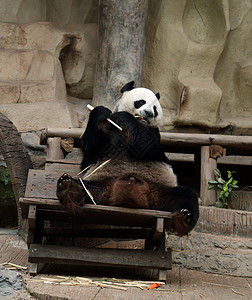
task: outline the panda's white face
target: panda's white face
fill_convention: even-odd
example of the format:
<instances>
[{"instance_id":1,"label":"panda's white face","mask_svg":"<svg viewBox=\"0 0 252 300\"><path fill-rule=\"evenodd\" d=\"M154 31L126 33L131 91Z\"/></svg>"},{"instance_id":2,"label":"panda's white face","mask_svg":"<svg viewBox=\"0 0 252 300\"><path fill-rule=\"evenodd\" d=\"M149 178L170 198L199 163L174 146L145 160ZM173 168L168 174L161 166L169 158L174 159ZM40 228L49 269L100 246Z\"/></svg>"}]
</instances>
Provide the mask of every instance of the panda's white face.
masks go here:
<instances>
[{"instance_id":1,"label":"panda's white face","mask_svg":"<svg viewBox=\"0 0 252 300\"><path fill-rule=\"evenodd\" d=\"M144 88L135 88L131 90L124 92L122 98L118 102L114 108L113 112L123 111L127 111L133 115L142 117L147 120L150 126L157 127L162 126L163 122L163 114L162 109L157 97L151 90Z\"/></svg>"}]
</instances>

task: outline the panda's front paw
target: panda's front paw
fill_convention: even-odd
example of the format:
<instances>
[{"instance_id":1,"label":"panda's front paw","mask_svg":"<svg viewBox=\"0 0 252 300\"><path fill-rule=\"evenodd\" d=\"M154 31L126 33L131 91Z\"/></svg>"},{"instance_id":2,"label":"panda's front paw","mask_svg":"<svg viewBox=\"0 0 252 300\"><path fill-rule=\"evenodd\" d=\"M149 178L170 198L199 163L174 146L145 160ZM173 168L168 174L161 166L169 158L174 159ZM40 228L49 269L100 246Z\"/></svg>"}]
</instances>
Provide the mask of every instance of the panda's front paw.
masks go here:
<instances>
[{"instance_id":1,"label":"panda's front paw","mask_svg":"<svg viewBox=\"0 0 252 300\"><path fill-rule=\"evenodd\" d=\"M189 223L191 222L191 214L188 209L183 208L183 209L180 210L180 213L184 215Z\"/></svg>"}]
</instances>

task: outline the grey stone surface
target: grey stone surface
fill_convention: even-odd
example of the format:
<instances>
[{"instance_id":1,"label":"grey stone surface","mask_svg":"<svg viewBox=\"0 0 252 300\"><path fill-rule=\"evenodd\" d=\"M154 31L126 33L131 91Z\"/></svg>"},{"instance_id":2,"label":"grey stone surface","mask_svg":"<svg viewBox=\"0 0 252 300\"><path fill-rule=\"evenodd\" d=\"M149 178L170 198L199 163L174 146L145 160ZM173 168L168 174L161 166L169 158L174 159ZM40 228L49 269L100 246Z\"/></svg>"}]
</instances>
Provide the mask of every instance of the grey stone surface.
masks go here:
<instances>
[{"instance_id":1,"label":"grey stone surface","mask_svg":"<svg viewBox=\"0 0 252 300\"><path fill-rule=\"evenodd\" d=\"M153 290L141 289L134 287L128 287L127 291L109 288L102 288L98 286L59 285L46 283L51 278L59 280L58 275L63 275L70 279L72 276L76 276L76 268L73 269L71 274L70 268L62 267L61 271L48 273L44 271L35 277L28 275L26 271L20 272L24 282L24 286L15 290L10 294L2 297L1 271L0 267L0 300L32 300L36 299L47 300L65 300L100 299L104 300L119 299L126 300L141 299L145 300L162 299L196 300L197 299L248 300L252 300L252 278L239 277L217 274L210 274L215 272L206 272L191 270L187 269L186 261L192 261L196 268L200 250L209 259L204 261L204 263L212 266L210 258L214 260L218 258L222 260L224 251L230 248L233 249L234 253L242 255L243 251L252 251L251 239L247 239L212 235L193 232L189 238L184 238L180 239L174 236L170 236L168 241L169 245L173 245L173 252L174 260L173 269L168 271L168 280L167 284L159 288ZM8 261L15 263L22 266L29 266L28 259L24 253L19 250L23 249L27 254L28 250L24 241L17 235L15 230L9 231L1 228L0 233L0 263ZM140 273L127 269L121 269L116 272L115 270L108 270L108 278L127 279L132 278L135 280L155 280L152 272L140 275ZM84 269L77 275L79 276L96 280L104 280L101 270L88 271ZM177 266L176 260L177 254L183 253L184 257L184 262ZM230 263L230 270L233 266L233 257L226 255L226 261ZM242 260L245 261L249 258L244 255ZM198 261L198 265L200 265L203 261ZM220 254L216 255L219 249ZM183 246L185 250L181 250ZM236 275L235 271L232 275Z\"/></svg>"},{"instance_id":2,"label":"grey stone surface","mask_svg":"<svg viewBox=\"0 0 252 300\"><path fill-rule=\"evenodd\" d=\"M5 297L12 294L17 291L22 289L23 284L23 280L20 274L17 272L9 270L3 267L0 267L0 298L1 300L1 296Z\"/></svg>"},{"instance_id":3,"label":"grey stone surface","mask_svg":"<svg viewBox=\"0 0 252 300\"><path fill-rule=\"evenodd\" d=\"M40 132L29 132L25 133L21 133L21 137L23 142L26 147L36 150L44 151L47 148L46 145L41 145L40 142Z\"/></svg>"},{"instance_id":4,"label":"grey stone surface","mask_svg":"<svg viewBox=\"0 0 252 300\"><path fill-rule=\"evenodd\" d=\"M201 233L199 232L192 232L189 237L184 237L180 238L175 236L170 235L167 239L167 247L171 247L173 250L172 255L174 264L180 266L190 269L198 270L206 272L236 276L247 277L252 277L252 240L246 238L218 235Z\"/></svg>"}]
</instances>

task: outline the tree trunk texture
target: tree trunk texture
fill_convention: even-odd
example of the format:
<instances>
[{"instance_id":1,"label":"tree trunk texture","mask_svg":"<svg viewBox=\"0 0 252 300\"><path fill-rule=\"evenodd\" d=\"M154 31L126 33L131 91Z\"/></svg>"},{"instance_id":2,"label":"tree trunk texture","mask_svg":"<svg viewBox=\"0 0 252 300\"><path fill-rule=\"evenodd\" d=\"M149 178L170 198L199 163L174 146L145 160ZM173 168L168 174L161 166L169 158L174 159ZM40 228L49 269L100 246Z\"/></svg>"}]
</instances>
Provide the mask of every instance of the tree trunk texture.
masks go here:
<instances>
[{"instance_id":1,"label":"tree trunk texture","mask_svg":"<svg viewBox=\"0 0 252 300\"><path fill-rule=\"evenodd\" d=\"M0 152L2 153L9 171L14 194L17 206L18 218L18 225L19 231L23 224L22 220L20 207L19 202L19 198L24 196L28 171L32 166L30 158L23 143L20 135L13 123L4 115L0 112Z\"/></svg>"},{"instance_id":2,"label":"tree trunk texture","mask_svg":"<svg viewBox=\"0 0 252 300\"><path fill-rule=\"evenodd\" d=\"M101 0L99 7L99 48L96 69L96 73L94 87L93 106L102 105L112 109L120 97L120 90L123 85L130 81L134 80L136 87L140 86L142 82L143 64L145 48L145 26L148 9L148 0Z\"/></svg>"}]
</instances>

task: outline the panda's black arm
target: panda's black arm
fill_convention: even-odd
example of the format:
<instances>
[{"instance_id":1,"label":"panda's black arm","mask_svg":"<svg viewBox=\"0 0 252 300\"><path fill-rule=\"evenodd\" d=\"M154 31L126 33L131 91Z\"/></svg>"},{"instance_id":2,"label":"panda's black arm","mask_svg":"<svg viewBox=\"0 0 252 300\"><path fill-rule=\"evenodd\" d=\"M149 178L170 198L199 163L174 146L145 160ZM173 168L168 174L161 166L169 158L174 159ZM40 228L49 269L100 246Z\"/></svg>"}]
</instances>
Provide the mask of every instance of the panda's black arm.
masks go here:
<instances>
[{"instance_id":1,"label":"panda's black arm","mask_svg":"<svg viewBox=\"0 0 252 300\"><path fill-rule=\"evenodd\" d=\"M153 132L154 139L150 150L148 151L146 159L148 160L148 155L150 158L150 160L162 162L169 164L170 164L170 162L166 156L160 141L161 139L160 133L158 128L149 128L147 129Z\"/></svg>"},{"instance_id":2,"label":"panda's black arm","mask_svg":"<svg viewBox=\"0 0 252 300\"><path fill-rule=\"evenodd\" d=\"M82 170L91 164L95 163L98 159L102 150L109 144L110 140L110 136L106 132L106 127L110 126L106 119L111 115L111 111L103 106L96 106L90 113L89 118L86 129L81 139L81 144L83 155L83 159L81 165Z\"/></svg>"},{"instance_id":3,"label":"panda's black arm","mask_svg":"<svg viewBox=\"0 0 252 300\"><path fill-rule=\"evenodd\" d=\"M125 139L124 145L125 149L130 157L139 161L155 161L164 162L168 164L169 162L164 152L160 143L160 134L158 128L150 127L141 121L140 121L128 112L123 111L114 113L110 117L111 119L124 128L127 129L128 135L127 133L128 138ZM121 137L122 142L124 139L123 132L116 135L118 136L113 135L114 138L118 137L119 138Z\"/></svg>"}]
</instances>

